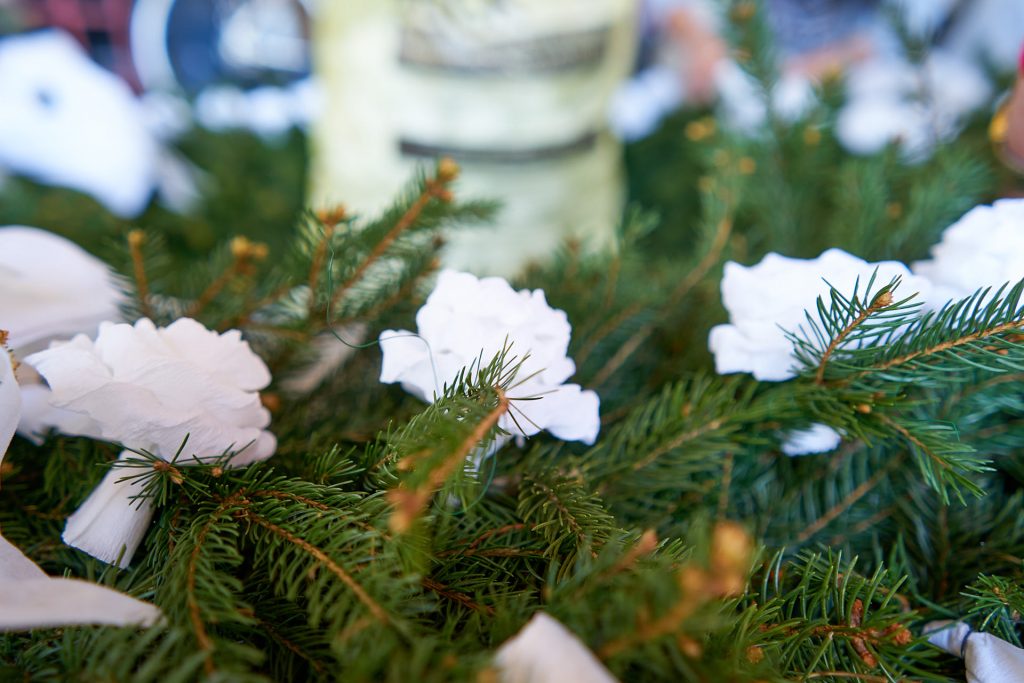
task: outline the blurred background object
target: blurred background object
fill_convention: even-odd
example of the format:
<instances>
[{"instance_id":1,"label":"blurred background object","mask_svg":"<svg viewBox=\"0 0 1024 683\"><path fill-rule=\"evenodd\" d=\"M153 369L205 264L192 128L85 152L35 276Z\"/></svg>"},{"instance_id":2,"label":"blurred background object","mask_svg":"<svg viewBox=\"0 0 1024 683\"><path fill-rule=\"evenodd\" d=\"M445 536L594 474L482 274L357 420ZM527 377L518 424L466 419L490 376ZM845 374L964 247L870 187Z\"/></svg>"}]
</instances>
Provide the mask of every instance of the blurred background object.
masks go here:
<instances>
[{"instance_id":1,"label":"blurred background object","mask_svg":"<svg viewBox=\"0 0 1024 683\"><path fill-rule=\"evenodd\" d=\"M231 84L244 89L270 85L283 86L309 76L310 69L308 43L309 16L304 3L294 0L136 0L131 22L132 51L143 84L148 88L175 90L194 96L208 86Z\"/></svg>"},{"instance_id":2,"label":"blurred background object","mask_svg":"<svg viewBox=\"0 0 1024 683\"><path fill-rule=\"evenodd\" d=\"M549 258L568 238L589 249L612 246L623 203L620 147L608 130L607 111L612 93L633 67L636 1L632 0L511 0L503 2L387 0L351 0L321 5L315 28L315 65L324 91L324 111L314 132L312 180L314 206L344 205L356 213L372 213L383 209L417 166L439 156L453 157L464 169L459 183L464 197L495 197L504 203L494 226L454 236L444 252L447 265L481 274L515 275L530 261Z\"/></svg>"}]
</instances>

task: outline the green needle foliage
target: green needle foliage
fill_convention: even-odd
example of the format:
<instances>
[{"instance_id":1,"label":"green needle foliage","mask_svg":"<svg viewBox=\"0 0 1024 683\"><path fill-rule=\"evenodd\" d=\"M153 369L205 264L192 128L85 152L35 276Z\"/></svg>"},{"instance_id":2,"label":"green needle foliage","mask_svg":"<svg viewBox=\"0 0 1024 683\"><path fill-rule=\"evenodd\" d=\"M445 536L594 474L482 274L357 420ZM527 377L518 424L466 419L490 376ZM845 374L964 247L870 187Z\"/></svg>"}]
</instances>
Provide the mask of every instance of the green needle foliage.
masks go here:
<instances>
[{"instance_id":1,"label":"green needle foliage","mask_svg":"<svg viewBox=\"0 0 1024 683\"><path fill-rule=\"evenodd\" d=\"M149 316L162 325L186 314L217 330L239 329L271 368L275 381L263 395L280 446L269 461L234 470L226 462L165 462L143 451L120 464L122 476L141 479L157 515L130 568L119 571L61 543L63 524L117 459L120 446L51 434L41 446L16 438L0 469L0 528L50 575L81 577L156 603L166 620L147 630L79 626L0 636L0 680L83 681L496 681L493 652L540 610L562 621L622 681L962 681L963 665L923 642L921 626L932 619L962 618L1017 645L1022 642L1024 559L1024 283L1001 283L932 312L902 282L871 279L813 302L801 328L789 331L799 371L791 381L771 383L709 373L708 330L726 319L718 287L725 260L752 263L769 251L807 258L835 245L870 260L922 258L944 228L968 208L1008 188L977 122L927 161L907 166L895 149L853 160L830 135L840 84L827 83L817 109L792 125L772 120L762 136L740 140L702 113L674 117L656 137L627 149L633 207L623 221L616 248L596 255L571 244L525 273L516 286L539 288L572 322L576 381L601 396L602 433L592 447L539 435L525 444L506 439L499 418L524 419L508 392L528 351L511 344L494 358L478 358L426 406L396 387L380 384L380 330L411 329L449 235L489 220L495 205L457 202L456 170L448 161L417 177L381 216L302 212L301 145L293 138L274 150L231 136L196 134L182 149L222 182L199 217L177 218L155 207L131 227L109 218L83 199L15 180L1 192L0 215L69 233L118 269L130 298L124 317ZM766 29L750 3L735 3L734 30L765 90L774 77ZM787 435L819 423L840 431L843 444L828 455L789 459L780 450Z\"/></svg>"}]
</instances>

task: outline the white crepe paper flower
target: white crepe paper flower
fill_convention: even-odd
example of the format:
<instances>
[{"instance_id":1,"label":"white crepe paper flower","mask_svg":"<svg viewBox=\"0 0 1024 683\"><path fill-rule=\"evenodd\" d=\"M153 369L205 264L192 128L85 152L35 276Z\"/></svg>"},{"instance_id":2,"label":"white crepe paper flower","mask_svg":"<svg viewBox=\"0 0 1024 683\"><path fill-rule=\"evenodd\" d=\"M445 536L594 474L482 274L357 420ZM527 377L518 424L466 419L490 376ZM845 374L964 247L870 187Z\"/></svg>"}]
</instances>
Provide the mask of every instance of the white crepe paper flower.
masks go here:
<instances>
[{"instance_id":1,"label":"white crepe paper flower","mask_svg":"<svg viewBox=\"0 0 1024 683\"><path fill-rule=\"evenodd\" d=\"M264 362L252 352L237 330L218 334L185 317L162 329L145 318L132 325L103 323L95 342L83 334L25 359L45 378L51 389L50 405L80 417L77 426L59 425L73 434L117 442L132 450L145 450L164 460L172 460L185 443L180 465L197 459L211 461L229 452L238 452L229 464L237 467L268 458L276 448L276 438L264 429L270 422L269 412L261 405L258 392L272 379ZM112 564L125 548L119 566L127 566L144 533L152 510L143 499L141 507L129 497L138 494L138 483L118 482L124 475L114 468L81 507L69 519L63 537L67 543Z\"/></svg>"},{"instance_id":2,"label":"white crepe paper flower","mask_svg":"<svg viewBox=\"0 0 1024 683\"><path fill-rule=\"evenodd\" d=\"M858 282L861 295L875 272L875 290L897 277L902 276L901 294L920 292L926 299L931 289L927 281L913 276L902 263L889 261L871 264L838 249L830 249L814 260L794 259L770 253L757 265L746 267L733 262L727 262L721 286L723 302L730 316L730 323L713 327L709 337L709 346L715 358L718 374L749 372L759 381L783 381L796 376L796 366L793 346L785 332L798 333L806 324L805 310L814 315L818 295L827 301L831 285L847 296L852 295ZM785 438L782 449L789 456L824 452L836 449L841 439L839 434L826 425L816 424L810 428L792 433Z\"/></svg>"},{"instance_id":3,"label":"white crepe paper flower","mask_svg":"<svg viewBox=\"0 0 1024 683\"><path fill-rule=\"evenodd\" d=\"M507 393L514 407L499 420L500 427L514 436L531 436L544 429L559 439L594 443L599 430L599 397L592 391L584 391L577 385L564 382L575 373L575 364L567 355L571 327L564 312L550 307L542 290L514 290L503 278L491 277L479 279L471 274L445 270L439 275L436 287L416 316L418 334L403 330L386 330L379 335L383 358L380 380L385 383L400 382L404 389L424 401L433 401L461 370L481 361L486 363L511 342L512 353L520 359L528 355Z\"/></svg>"},{"instance_id":4,"label":"white crepe paper flower","mask_svg":"<svg viewBox=\"0 0 1024 683\"><path fill-rule=\"evenodd\" d=\"M832 428L822 424L816 424L807 429L791 432L787 436L782 445L782 450L786 455L795 456L823 453L835 450L841 442L841 435Z\"/></svg>"},{"instance_id":5,"label":"white crepe paper flower","mask_svg":"<svg viewBox=\"0 0 1024 683\"><path fill-rule=\"evenodd\" d=\"M731 322L713 327L708 340L719 374L750 372L758 381L783 381L795 376L796 366L792 344L786 337L786 331L795 333L806 324L805 310L815 315L816 299L820 296L827 301L831 285L847 296L852 295L858 280L861 296L874 273L876 290L898 276L903 277L899 292L904 297L918 291L925 300L932 289L925 279L913 276L904 264L893 261L869 263L842 250L833 248L823 252L817 259L795 259L769 252L757 265L747 267L733 262L726 263L721 288L723 301Z\"/></svg>"},{"instance_id":6,"label":"white crepe paper flower","mask_svg":"<svg viewBox=\"0 0 1024 683\"><path fill-rule=\"evenodd\" d=\"M925 631L929 636L929 643L953 655L964 659L966 671L967 683L1018 683L1024 679L1024 650L992 634L972 631L970 626L962 622L941 621L928 623L925 627Z\"/></svg>"},{"instance_id":7,"label":"white crepe paper flower","mask_svg":"<svg viewBox=\"0 0 1024 683\"><path fill-rule=\"evenodd\" d=\"M154 606L98 585L74 579L50 578L36 565L0 535L0 631L25 630L83 624L132 625L150 625L160 618L160 611ZM0 349L0 463L4 457L19 420L21 405L21 395L14 377L11 358Z\"/></svg>"},{"instance_id":8,"label":"white crepe paper flower","mask_svg":"<svg viewBox=\"0 0 1024 683\"><path fill-rule=\"evenodd\" d=\"M1024 277L1024 199L1001 199L990 206L984 205L975 207L944 231L940 242L931 249L932 259L911 264L914 273L930 281L934 288L933 296L927 301L931 308L938 309L949 301L969 297L981 288L990 287L997 289L1005 283L1015 284Z\"/></svg>"},{"instance_id":9,"label":"white crepe paper flower","mask_svg":"<svg viewBox=\"0 0 1024 683\"><path fill-rule=\"evenodd\" d=\"M545 613L537 613L518 634L504 643L497 652L495 662L501 683L564 683L570 681L593 683L617 683L617 679L603 666L589 649L572 633L559 622Z\"/></svg>"},{"instance_id":10,"label":"white crepe paper flower","mask_svg":"<svg viewBox=\"0 0 1024 683\"><path fill-rule=\"evenodd\" d=\"M157 180L158 144L146 127L143 109L125 82L91 61L72 37L55 29L0 39L0 159L0 165L45 183L68 187L93 195L114 213L126 217L136 216L145 209Z\"/></svg>"},{"instance_id":11,"label":"white crepe paper flower","mask_svg":"<svg viewBox=\"0 0 1024 683\"><path fill-rule=\"evenodd\" d=\"M107 266L72 242L56 234L35 228L20 226L0 226L0 327L10 333L8 343L15 354L20 356L45 346L46 342L59 337L66 338L79 333L94 334L100 322L118 320L122 293Z\"/></svg>"}]
</instances>

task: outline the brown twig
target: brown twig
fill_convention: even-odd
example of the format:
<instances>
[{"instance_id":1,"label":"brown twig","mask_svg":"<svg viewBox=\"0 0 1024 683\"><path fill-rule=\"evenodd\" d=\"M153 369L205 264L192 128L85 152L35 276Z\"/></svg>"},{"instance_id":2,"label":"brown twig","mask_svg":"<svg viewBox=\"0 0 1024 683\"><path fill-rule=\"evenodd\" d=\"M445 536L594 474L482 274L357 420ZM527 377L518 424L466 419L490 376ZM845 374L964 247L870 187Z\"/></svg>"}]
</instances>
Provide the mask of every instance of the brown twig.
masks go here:
<instances>
[{"instance_id":1,"label":"brown twig","mask_svg":"<svg viewBox=\"0 0 1024 683\"><path fill-rule=\"evenodd\" d=\"M140 305L140 311L144 318L152 318L152 313L149 303L149 289L144 260L141 248L145 240L145 234L143 230L136 229L131 231L126 235L133 266L133 273Z\"/></svg>"},{"instance_id":2,"label":"brown twig","mask_svg":"<svg viewBox=\"0 0 1024 683\"><path fill-rule=\"evenodd\" d=\"M286 638L270 623L262 619L255 617L260 625L271 637L297 656L306 661L315 669L317 673L322 674L326 671L326 665L315 659L303 650L296 644Z\"/></svg>"},{"instance_id":3,"label":"brown twig","mask_svg":"<svg viewBox=\"0 0 1024 683\"><path fill-rule=\"evenodd\" d=\"M871 315L892 304L893 300L892 294L886 291L877 296L870 305L866 308L837 335L832 340L823 353L815 377L815 382L820 385L824 383L824 376L829 359L850 334Z\"/></svg>"},{"instance_id":4,"label":"brown twig","mask_svg":"<svg viewBox=\"0 0 1024 683\"><path fill-rule=\"evenodd\" d=\"M661 447L653 451L645 458L633 464L633 470L637 471L647 466L666 453L676 448L689 441L721 428L723 420L719 419L715 419L702 426L679 435L674 439Z\"/></svg>"},{"instance_id":5,"label":"brown twig","mask_svg":"<svg viewBox=\"0 0 1024 683\"><path fill-rule=\"evenodd\" d=\"M513 523L494 529L489 530L483 533L474 540L468 546L470 550L474 549L484 541L489 538L526 529L526 524L522 523Z\"/></svg>"},{"instance_id":6,"label":"brown twig","mask_svg":"<svg viewBox=\"0 0 1024 683\"><path fill-rule=\"evenodd\" d=\"M475 611L481 612L491 616L495 614L494 608L486 605L482 605L476 602L466 594L454 590L435 580L425 577L421 581L424 588Z\"/></svg>"},{"instance_id":7,"label":"brown twig","mask_svg":"<svg viewBox=\"0 0 1024 683\"><path fill-rule=\"evenodd\" d=\"M200 650L205 652L204 665L204 670L208 676L213 674L215 669L212 655L214 645L207 632L196 593L196 575L198 567L198 561L207 536L213 525L229 508L244 501L244 488L225 499L211 515L202 528L196 538L196 542L189 557L187 570L186 589L186 597L190 618Z\"/></svg>"},{"instance_id":8,"label":"brown twig","mask_svg":"<svg viewBox=\"0 0 1024 683\"><path fill-rule=\"evenodd\" d=\"M442 159L438 166L437 176L427 181L423 191L389 231L375 246L370 253L359 265L351 276L333 292L331 299L331 308L336 309L342 297L354 284L360 280L372 264L376 262L383 255L399 236L414 225L431 200L436 198L444 200L450 196L446 186L457 176L458 168L451 160Z\"/></svg>"},{"instance_id":9,"label":"brown twig","mask_svg":"<svg viewBox=\"0 0 1024 683\"><path fill-rule=\"evenodd\" d=\"M987 337L1011 331L1024 326L1024 318L1011 321L952 340L948 340L927 348L905 354L889 360L877 366L865 369L842 380L845 383L876 372L882 372L910 362L919 358L930 356L945 351L978 341Z\"/></svg>"},{"instance_id":10,"label":"brown twig","mask_svg":"<svg viewBox=\"0 0 1024 683\"><path fill-rule=\"evenodd\" d=\"M300 548L319 562L347 586L359 600L379 622L386 624L390 622L388 614L347 571L329 557L324 551L305 540L266 519L250 510L241 511L243 517L255 523L288 542Z\"/></svg>"},{"instance_id":11,"label":"brown twig","mask_svg":"<svg viewBox=\"0 0 1024 683\"><path fill-rule=\"evenodd\" d=\"M880 414L879 418L898 432L907 440L917 447L931 458L938 465L943 469L949 469L950 465L936 455L922 442L907 429L890 418Z\"/></svg>"},{"instance_id":12,"label":"brown twig","mask_svg":"<svg viewBox=\"0 0 1024 683\"><path fill-rule=\"evenodd\" d=\"M214 279L198 297L188 311L188 315L194 317L205 309L231 281L240 275L246 274L254 260L261 260L267 256L267 248L265 244L251 242L246 237L236 237L230 242L230 247L233 258L232 262L218 277Z\"/></svg>"},{"instance_id":13,"label":"brown twig","mask_svg":"<svg viewBox=\"0 0 1024 683\"><path fill-rule=\"evenodd\" d=\"M879 484L897 464L901 461L901 457L894 457L881 469L876 472L872 477L861 484L852 491L838 503L802 531L797 537L797 543L805 542L842 514Z\"/></svg>"},{"instance_id":14,"label":"brown twig","mask_svg":"<svg viewBox=\"0 0 1024 683\"><path fill-rule=\"evenodd\" d=\"M708 251L697 265L671 294L662 308L667 309L677 304L701 281L718 261L728 241L732 228L732 219L728 215L719 222L711 245ZM627 340L595 376L591 383L594 386L600 386L610 378L649 337L657 326L652 322L641 327Z\"/></svg>"},{"instance_id":15,"label":"brown twig","mask_svg":"<svg viewBox=\"0 0 1024 683\"><path fill-rule=\"evenodd\" d=\"M387 498L396 507L388 523L394 532L401 533L407 531L426 505L435 490L439 488L465 459L470 452L480 443L508 410L509 401L501 387L495 387L497 403L494 409L478 424L467 438L448 456L436 467L428 473L426 481L418 487L412 490L401 488L394 489L389 492Z\"/></svg>"},{"instance_id":16,"label":"brown twig","mask_svg":"<svg viewBox=\"0 0 1024 683\"><path fill-rule=\"evenodd\" d=\"M725 456L723 467L722 481L721 490L722 492L718 502L717 516L719 521L724 519L728 508L731 480L734 460L734 456L732 452L728 452Z\"/></svg>"}]
</instances>

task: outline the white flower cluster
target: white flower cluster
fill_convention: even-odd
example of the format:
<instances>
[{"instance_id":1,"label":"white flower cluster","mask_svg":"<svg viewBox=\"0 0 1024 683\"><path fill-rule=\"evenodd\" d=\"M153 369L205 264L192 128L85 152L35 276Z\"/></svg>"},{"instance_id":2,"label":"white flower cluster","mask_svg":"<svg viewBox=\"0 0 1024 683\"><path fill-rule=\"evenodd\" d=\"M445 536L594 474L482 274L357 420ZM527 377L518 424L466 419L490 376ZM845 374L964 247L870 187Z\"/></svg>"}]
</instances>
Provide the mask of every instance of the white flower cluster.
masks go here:
<instances>
[{"instance_id":1,"label":"white flower cluster","mask_svg":"<svg viewBox=\"0 0 1024 683\"><path fill-rule=\"evenodd\" d=\"M712 328L709 343L719 374L750 372L759 381L782 381L794 377L796 368L792 345L785 332L796 332L806 324L805 311L814 311L817 296L827 299L832 286L845 294L851 294L857 282L862 293L874 273L876 289L898 276L902 277L901 293L921 292L926 297L931 288L928 282L914 276L904 264L893 261L870 263L838 249L829 249L815 259L795 259L769 252L758 264L748 267L732 262L726 263L721 288L723 303L730 315L730 323Z\"/></svg>"},{"instance_id":2,"label":"white flower cluster","mask_svg":"<svg viewBox=\"0 0 1024 683\"><path fill-rule=\"evenodd\" d=\"M599 398L593 391L584 391L578 385L564 383L575 373L575 364L567 355L571 330L565 312L548 307L543 290L515 291L505 280L495 277L479 279L470 274L446 270L440 274L434 290L416 316L418 333L402 330L386 330L380 336L383 359L380 380L385 383L399 382L405 390L425 401L433 401L461 370L481 362L486 364L508 344L512 344L511 352L519 358L527 357L507 393L514 407L499 420L499 426L511 435L525 437L545 430L560 439L593 443L599 431Z\"/></svg>"},{"instance_id":3,"label":"white flower cluster","mask_svg":"<svg viewBox=\"0 0 1024 683\"><path fill-rule=\"evenodd\" d=\"M932 249L932 259L913 264L912 270L897 262L868 263L839 249L830 249L815 259L794 259L770 253L759 264L749 267L727 262L721 286L723 303L729 314L729 323L713 327L708 340L719 374L749 372L759 381L784 381L794 377L796 371L792 345L784 332L798 332L805 321L805 310L814 315L816 297L826 297L832 285L845 294L851 294L858 279L862 291L874 272L876 287L888 283L894 276L901 276L900 296L916 293L927 309L937 310L953 300L969 297L982 288L1015 284L1024 278L1024 199L1002 199L989 206L976 206L944 232L941 242ZM785 454L796 455L834 450L842 437L826 425L815 425L808 429L790 434L782 447Z\"/></svg>"},{"instance_id":4,"label":"white flower cluster","mask_svg":"<svg viewBox=\"0 0 1024 683\"><path fill-rule=\"evenodd\" d=\"M726 263L721 287L723 302L730 316L730 323L713 327L709 337L709 346L715 358L716 369L721 374L748 372L761 381L781 381L793 378L797 372L793 346L785 333L796 333L805 328L807 311L814 312L817 297L827 298L832 286L845 294L851 294L858 283L862 293L874 274L876 289L898 276L902 278L901 293L920 292L926 298L931 288L926 279L914 277L906 266L897 262L868 263L839 249L829 249L816 259L794 259L770 253L757 265L746 267L733 262ZM782 446L786 455L799 455L829 451L837 448L842 436L826 425L815 425L808 429L790 434Z\"/></svg>"},{"instance_id":5,"label":"white flower cluster","mask_svg":"<svg viewBox=\"0 0 1024 683\"><path fill-rule=\"evenodd\" d=\"M185 317L162 329L145 318L132 325L117 322L121 293L104 265L65 239L33 228L0 227L0 329L9 330L11 349L21 358L18 431L36 440L47 430L116 442L170 461L181 451L182 465L235 453L229 464L237 467L270 457L277 446L274 436L266 430L271 416L261 405L258 392L272 380L268 369L234 330L220 335ZM135 500L141 484L123 481L123 471L114 468L68 521L63 540L105 561L127 567L151 520L152 506L146 499ZM16 384L0 385L0 394L9 393ZM50 348L25 355L49 342Z\"/></svg>"}]
</instances>

